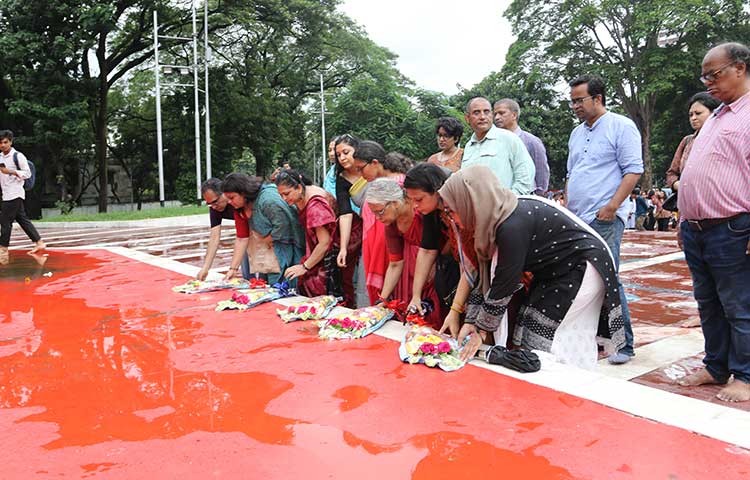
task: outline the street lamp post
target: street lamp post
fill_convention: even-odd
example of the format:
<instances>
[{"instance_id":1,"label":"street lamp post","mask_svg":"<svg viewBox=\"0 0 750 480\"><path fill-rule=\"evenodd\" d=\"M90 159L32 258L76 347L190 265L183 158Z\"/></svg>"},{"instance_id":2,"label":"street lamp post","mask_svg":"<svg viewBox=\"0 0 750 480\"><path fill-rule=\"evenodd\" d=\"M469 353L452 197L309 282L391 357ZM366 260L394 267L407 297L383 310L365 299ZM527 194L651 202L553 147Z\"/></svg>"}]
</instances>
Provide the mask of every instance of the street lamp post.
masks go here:
<instances>
[{"instance_id":1,"label":"street lamp post","mask_svg":"<svg viewBox=\"0 0 750 480\"><path fill-rule=\"evenodd\" d=\"M192 6L192 37L183 37L164 35L159 35L157 11L153 11L154 25L155 87L157 142L159 173L160 204L164 206L165 199L164 186L163 148L161 102L161 83L160 76L162 72L166 75L174 72L182 74L189 74L192 69L193 83L169 83L168 86L193 87L194 93L195 158L196 164L196 199L201 200L200 188L201 182L200 108L199 99L199 81L198 42L196 10L194 0ZM166 39L192 43L193 56L191 65L164 65L159 63L159 39ZM208 31L207 0L204 9L204 27L205 31L204 44L205 92L206 112L205 122L206 134L206 167L207 179L211 176L210 126L209 107L208 80Z\"/></svg>"},{"instance_id":2,"label":"street lamp post","mask_svg":"<svg viewBox=\"0 0 750 480\"><path fill-rule=\"evenodd\" d=\"M206 178L212 178L211 140L210 133L210 115L209 92L209 73L208 64L211 58L211 52L208 40L208 0L204 0L204 71L205 77L204 81L205 105L205 124L206 146Z\"/></svg>"}]
</instances>

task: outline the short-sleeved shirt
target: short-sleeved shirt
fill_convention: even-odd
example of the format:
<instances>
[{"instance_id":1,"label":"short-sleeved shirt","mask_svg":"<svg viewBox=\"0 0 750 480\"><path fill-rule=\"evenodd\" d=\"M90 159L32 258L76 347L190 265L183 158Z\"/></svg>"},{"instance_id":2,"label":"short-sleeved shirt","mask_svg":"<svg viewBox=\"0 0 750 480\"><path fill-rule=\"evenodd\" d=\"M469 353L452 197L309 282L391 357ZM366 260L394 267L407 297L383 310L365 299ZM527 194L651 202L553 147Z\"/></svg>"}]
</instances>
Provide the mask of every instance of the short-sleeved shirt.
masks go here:
<instances>
[{"instance_id":1,"label":"short-sleeved shirt","mask_svg":"<svg viewBox=\"0 0 750 480\"><path fill-rule=\"evenodd\" d=\"M485 165L493 171L503 187L508 188L518 195L533 193L534 187L535 167L532 159L522 140L515 134L507 130L497 128L493 125L482 140L477 140L476 134L473 134L465 146L462 161L461 170L473 165Z\"/></svg>"},{"instance_id":2,"label":"short-sleeved shirt","mask_svg":"<svg viewBox=\"0 0 750 480\"><path fill-rule=\"evenodd\" d=\"M750 179L750 91L732 103L720 105L706 121L693 143L692 149L684 166L679 186L678 207L683 220L696 220L726 218L742 213L750 212L750 195L748 191L748 179Z\"/></svg>"},{"instance_id":3,"label":"short-sleeved shirt","mask_svg":"<svg viewBox=\"0 0 750 480\"><path fill-rule=\"evenodd\" d=\"M447 240L448 236L447 228L441 220L439 211L436 210L422 217L422 235L420 245L420 247L426 250L442 250Z\"/></svg>"},{"instance_id":4,"label":"short-sleeved shirt","mask_svg":"<svg viewBox=\"0 0 750 480\"><path fill-rule=\"evenodd\" d=\"M644 170L642 156L641 136L634 122L626 117L612 112L606 112L590 126L584 122L574 129L569 140L569 153L567 165L567 193L568 199L567 208L588 224L593 222L599 209L605 206L614 196L622 181L623 176L627 174L642 174ZM626 198L615 213L626 224L629 208Z\"/></svg>"},{"instance_id":5,"label":"short-sleeved shirt","mask_svg":"<svg viewBox=\"0 0 750 480\"><path fill-rule=\"evenodd\" d=\"M231 219L235 221L235 226L236 236L239 238L249 238L249 227L247 219L242 214L242 213L236 210L229 204L227 204L224 210L220 212L211 208L209 209L210 217L210 226L213 228L221 225L223 219Z\"/></svg>"}]
</instances>

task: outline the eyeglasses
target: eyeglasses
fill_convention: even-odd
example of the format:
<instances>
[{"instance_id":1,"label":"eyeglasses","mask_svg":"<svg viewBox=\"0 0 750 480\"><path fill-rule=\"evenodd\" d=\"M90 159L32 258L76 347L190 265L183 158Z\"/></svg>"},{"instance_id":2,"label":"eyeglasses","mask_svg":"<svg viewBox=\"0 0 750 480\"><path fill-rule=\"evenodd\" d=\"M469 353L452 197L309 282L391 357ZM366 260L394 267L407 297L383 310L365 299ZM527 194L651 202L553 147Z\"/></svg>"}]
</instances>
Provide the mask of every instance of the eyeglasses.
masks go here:
<instances>
[{"instance_id":1,"label":"eyeglasses","mask_svg":"<svg viewBox=\"0 0 750 480\"><path fill-rule=\"evenodd\" d=\"M702 74L699 78L701 82L705 84L710 82L714 82L726 68L732 65L737 62L732 61L727 63L716 70L705 74Z\"/></svg>"},{"instance_id":2,"label":"eyeglasses","mask_svg":"<svg viewBox=\"0 0 750 480\"><path fill-rule=\"evenodd\" d=\"M571 99L567 104L571 107L578 105L580 105L584 103L585 99L592 98L593 98L597 95L590 95L588 96Z\"/></svg>"},{"instance_id":3,"label":"eyeglasses","mask_svg":"<svg viewBox=\"0 0 750 480\"><path fill-rule=\"evenodd\" d=\"M444 134L446 135L441 134L437 134L437 137L440 139L448 139L455 138L455 136L454 135Z\"/></svg>"},{"instance_id":4,"label":"eyeglasses","mask_svg":"<svg viewBox=\"0 0 750 480\"><path fill-rule=\"evenodd\" d=\"M217 196L213 201L209 202L207 202L207 206L211 206L216 204L220 199L220 196Z\"/></svg>"},{"instance_id":5,"label":"eyeglasses","mask_svg":"<svg viewBox=\"0 0 750 480\"><path fill-rule=\"evenodd\" d=\"M387 202L381 210L377 211L373 211L373 213L376 217L381 218L385 213L388 207L392 202Z\"/></svg>"}]
</instances>

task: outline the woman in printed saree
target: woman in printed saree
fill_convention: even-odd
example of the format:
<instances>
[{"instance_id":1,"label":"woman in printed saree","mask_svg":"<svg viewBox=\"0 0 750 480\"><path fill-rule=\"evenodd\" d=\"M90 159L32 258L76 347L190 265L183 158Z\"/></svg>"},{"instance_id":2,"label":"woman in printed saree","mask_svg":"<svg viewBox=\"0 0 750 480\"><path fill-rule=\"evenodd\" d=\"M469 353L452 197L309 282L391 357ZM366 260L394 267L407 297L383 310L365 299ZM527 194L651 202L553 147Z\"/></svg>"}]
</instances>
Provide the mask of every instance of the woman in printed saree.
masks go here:
<instances>
[{"instance_id":1,"label":"woman in printed saree","mask_svg":"<svg viewBox=\"0 0 750 480\"><path fill-rule=\"evenodd\" d=\"M472 233L477 260L477 269L461 260L462 272L472 289L466 309L465 322L459 333L459 342L470 335L463 358L472 357L488 333L497 331L503 321L510 298L522 285L519 281L523 272L531 272L533 277L528 295L523 301L512 337L515 344L526 348L551 352L562 362L590 369L595 367L597 358L597 335L610 339L607 350L616 351L624 344L624 331L617 279L612 256L605 242L584 222L564 208L538 196L517 196L499 184L486 166L471 166L451 176L439 191L444 210L456 231Z\"/></svg>"},{"instance_id":2,"label":"woman in printed saree","mask_svg":"<svg viewBox=\"0 0 750 480\"><path fill-rule=\"evenodd\" d=\"M330 291L331 281L338 271L335 267L335 259L337 242L336 231L336 218L333 208L333 199L324 189L312 185L310 181L294 170L284 170L276 177L276 183L280 196L288 205L296 207L305 238L305 253L300 262L286 269L285 277L291 280L298 279L298 288L301 294L311 297L321 295L339 293Z\"/></svg>"}]
</instances>

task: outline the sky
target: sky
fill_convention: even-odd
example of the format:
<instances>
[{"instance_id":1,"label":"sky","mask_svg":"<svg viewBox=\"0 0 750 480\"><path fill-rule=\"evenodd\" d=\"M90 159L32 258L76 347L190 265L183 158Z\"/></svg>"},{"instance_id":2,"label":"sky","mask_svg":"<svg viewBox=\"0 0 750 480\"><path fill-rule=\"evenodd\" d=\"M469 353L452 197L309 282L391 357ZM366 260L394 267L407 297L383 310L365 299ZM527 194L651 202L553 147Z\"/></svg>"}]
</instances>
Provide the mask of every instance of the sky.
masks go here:
<instances>
[{"instance_id":1,"label":"sky","mask_svg":"<svg viewBox=\"0 0 750 480\"><path fill-rule=\"evenodd\" d=\"M365 29L370 39L398 55L397 65L402 74L414 81L419 87L451 95L458 92L457 83L467 89L480 81L491 72L501 70L508 49L513 40L510 24L502 15L511 0L344 0L340 6L341 10Z\"/></svg>"}]
</instances>

